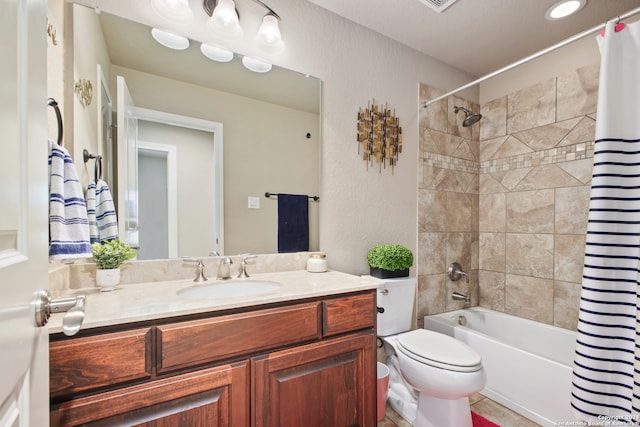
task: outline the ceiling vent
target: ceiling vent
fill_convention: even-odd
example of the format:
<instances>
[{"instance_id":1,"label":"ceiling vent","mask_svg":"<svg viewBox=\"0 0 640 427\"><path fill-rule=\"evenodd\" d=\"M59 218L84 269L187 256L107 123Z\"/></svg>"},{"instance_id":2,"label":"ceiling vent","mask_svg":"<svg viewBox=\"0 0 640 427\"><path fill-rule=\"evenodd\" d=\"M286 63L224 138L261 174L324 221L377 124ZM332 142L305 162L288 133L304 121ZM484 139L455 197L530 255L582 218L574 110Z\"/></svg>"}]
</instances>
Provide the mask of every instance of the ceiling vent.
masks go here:
<instances>
[{"instance_id":1,"label":"ceiling vent","mask_svg":"<svg viewBox=\"0 0 640 427\"><path fill-rule=\"evenodd\" d=\"M457 1L458 0L418 0L429 7L438 13L440 13Z\"/></svg>"}]
</instances>

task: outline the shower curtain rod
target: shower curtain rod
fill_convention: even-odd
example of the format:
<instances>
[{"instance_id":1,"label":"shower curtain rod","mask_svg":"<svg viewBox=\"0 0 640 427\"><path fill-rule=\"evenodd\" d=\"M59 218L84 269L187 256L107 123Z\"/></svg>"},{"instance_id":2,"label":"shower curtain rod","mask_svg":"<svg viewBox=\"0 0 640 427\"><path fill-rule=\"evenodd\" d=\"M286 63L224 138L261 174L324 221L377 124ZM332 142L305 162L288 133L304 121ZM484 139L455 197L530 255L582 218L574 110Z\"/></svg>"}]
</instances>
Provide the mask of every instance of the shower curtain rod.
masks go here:
<instances>
[{"instance_id":1,"label":"shower curtain rod","mask_svg":"<svg viewBox=\"0 0 640 427\"><path fill-rule=\"evenodd\" d=\"M423 103L423 109L434 103L450 96L456 93L473 86L500 74L553 51L599 31L606 26L606 22L597 26L573 36L558 43L520 60L502 68L464 85L456 89ZM640 13L640 6L616 18L622 20L637 14Z\"/></svg>"}]
</instances>

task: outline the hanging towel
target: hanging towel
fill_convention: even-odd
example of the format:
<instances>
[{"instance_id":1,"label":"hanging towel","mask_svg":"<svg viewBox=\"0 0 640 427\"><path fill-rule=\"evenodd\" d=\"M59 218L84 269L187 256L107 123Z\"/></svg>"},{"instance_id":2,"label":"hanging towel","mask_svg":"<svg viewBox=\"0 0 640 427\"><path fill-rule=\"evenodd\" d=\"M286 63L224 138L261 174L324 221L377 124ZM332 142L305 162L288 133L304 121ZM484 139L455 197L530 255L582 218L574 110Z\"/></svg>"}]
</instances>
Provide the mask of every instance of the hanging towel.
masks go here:
<instances>
[{"instance_id":1,"label":"hanging towel","mask_svg":"<svg viewBox=\"0 0 640 427\"><path fill-rule=\"evenodd\" d=\"M108 184L103 180L98 178L97 183L94 179L88 186L86 195L87 211L90 233L90 242L93 243L97 242L102 243L118 238L118 226L115 208Z\"/></svg>"},{"instance_id":2,"label":"hanging towel","mask_svg":"<svg viewBox=\"0 0 640 427\"><path fill-rule=\"evenodd\" d=\"M295 195L278 193L278 253L305 251L309 251L309 230L308 207L308 195Z\"/></svg>"},{"instance_id":3,"label":"hanging towel","mask_svg":"<svg viewBox=\"0 0 640 427\"><path fill-rule=\"evenodd\" d=\"M49 253L50 259L88 258L92 256L89 237L89 226L85 201L83 193L73 161L66 149L49 140L49 155L48 159L49 169L49 226L50 242Z\"/></svg>"}]
</instances>

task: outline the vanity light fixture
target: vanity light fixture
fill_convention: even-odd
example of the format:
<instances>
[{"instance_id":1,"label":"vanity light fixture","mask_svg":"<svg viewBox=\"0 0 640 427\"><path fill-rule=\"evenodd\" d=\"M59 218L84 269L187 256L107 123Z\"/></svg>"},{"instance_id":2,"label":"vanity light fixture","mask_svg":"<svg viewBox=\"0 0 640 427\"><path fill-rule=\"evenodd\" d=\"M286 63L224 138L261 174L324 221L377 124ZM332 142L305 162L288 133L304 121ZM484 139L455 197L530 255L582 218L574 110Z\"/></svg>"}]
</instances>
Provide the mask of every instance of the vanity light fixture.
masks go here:
<instances>
[{"instance_id":1,"label":"vanity light fixture","mask_svg":"<svg viewBox=\"0 0 640 427\"><path fill-rule=\"evenodd\" d=\"M221 62L228 62L232 60L234 56L233 52L226 49L211 45L209 44L203 43L200 45L200 49L203 55L210 59L214 61Z\"/></svg>"},{"instance_id":2,"label":"vanity light fixture","mask_svg":"<svg viewBox=\"0 0 640 427\"><path fill-rule=\"evenodd\" d=\"M239 15L233 0L203 0L203 8L210 17L207 21L208 26L217 34L228 39L240 39L243 35L243 31L239 21ZM261 0L252 0L265 8L267 12L264 16L261 24L256 34L255 40L265 52L272 53L280 53L284 48L284 44L279 27L280 17L277 13Z\"/></svg>"},{"instance_id":3,"label":"vanity light fixture","mask_svg":"<svg viewBox=\"0 0 640 427\"><path fill-rule=\"evenodd\" d=\"M231 40L237 40L242 38L244 33L239 21L239 15L235 7L235 4L233 0L213 0L213 2L204 0L203 6L205 11L210 17L207 21L207 24L212 31L218 35Z\"/></svg>"},{"instance_id":4,"label":"vanity light fixture","mask_svg":"<svg viewBox=\"0 0 640 427\"><path fill-rule=\"evenodd\" d=\"M157 14L169 22L174 22L178 21L182 23L188 23L192 21L193 17L193 13L188 4L188 0L150 0L151 9Z\"/></svg>"},{"instance_id":5,"label":"vanity light fixture","mask_svg":"<svg viewBox=\"0 0 640 427\"><path fill-rule=\"evenodd\" d=\"M242 63L245 67L251 71L258 73L264 73L269 72L272 68L272 64L261 59L252 57L244 56L242 59Z\"/></svg>"},{"instance_id":6,"label":"vanity light fixture","mask_svg":"<svg viewBox=\"0 0 640 427\"><path fill-rule=\"evenodd\" d=\"M576 13L582 9L586 4L588 0L563 0L558 2L553 5L546 11L545 15L546 19L551 20L559 19L567 17Z\"/></svg>"},{"instance_id":7,"label":"vanity light fixture","mask_svg":"<svg viewBox=\"0 0 640 427\"><path fill-rule=\"evenodd\" d=\"M164 30L153 28L151 32L153 37L157 42L166 47L176 50L183 50L189 48L189 39L183 36Z\"/></svg>"}]
</instances>

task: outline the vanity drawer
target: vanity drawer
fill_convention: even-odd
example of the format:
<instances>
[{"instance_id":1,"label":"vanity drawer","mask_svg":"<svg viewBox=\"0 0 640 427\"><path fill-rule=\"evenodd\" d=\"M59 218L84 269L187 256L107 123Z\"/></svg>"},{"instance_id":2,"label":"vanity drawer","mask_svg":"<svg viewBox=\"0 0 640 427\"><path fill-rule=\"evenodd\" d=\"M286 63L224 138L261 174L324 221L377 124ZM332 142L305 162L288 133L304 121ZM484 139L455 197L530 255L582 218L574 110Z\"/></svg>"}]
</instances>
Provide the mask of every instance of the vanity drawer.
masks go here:
<instances>
[{"instance_id":1,"label":"vanity drawer","mask_svg":"<svg viewBox=\"0 0 640 427\"><path fill-rule=\"evenodd\" d=\"M151 356L149 352L151 345L151 331L148 327L124 332L110 333L89 337L56 341L50 343L50 395L54 397L78 392L133 380L149 378L151 374Z\"/></svg>"},{"instance_id":2,"label":"vanity drawer","mask_svg":"<svg viewBox=\"0 0 640 427\"><path fill-rule=\"evenodd\" d=\"M375 302L375 291L370 293L340 298L330 299L323 302L323 336L329 336L365 328L373 328L375 324L376 309Z\"/></svg>"},{"instance_id":3,"label":"vanity drawer","mask_svg":"<svg viewBox=\"0 0 640 427\"><path fill-rule=\"evenodd\" d=\"M311 340L319 339L321 335L320 320L320 302L314 302L286 307L253 311L248 313L242 313L201 320L176 323L158 326L157 342L158 348L158 372L194 365L201 364L232 357L251 354L255 352Z\"/></svg>"}]
</instances>

